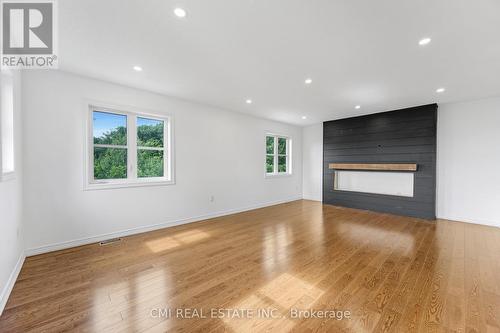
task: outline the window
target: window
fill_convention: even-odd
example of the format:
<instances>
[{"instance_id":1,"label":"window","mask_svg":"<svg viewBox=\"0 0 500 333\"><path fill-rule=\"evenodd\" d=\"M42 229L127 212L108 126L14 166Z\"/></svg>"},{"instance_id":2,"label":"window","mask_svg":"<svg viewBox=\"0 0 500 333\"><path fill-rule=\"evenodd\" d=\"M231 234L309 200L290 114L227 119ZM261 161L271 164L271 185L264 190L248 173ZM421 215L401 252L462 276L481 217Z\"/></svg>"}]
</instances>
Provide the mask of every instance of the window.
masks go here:
<instances>
[{"instance_id":1,"label":"window","mask_svg":"<svg viewBox=\"0 0 500 333\"><path fill-rule=\"evenodd\" d=\"M173 184L172 170L171 123L170 117L161 117L131 112L91 106L90 110L88 174L88 188L106 188L134 186L148 184Z\"/></svg>"},{"instance_id":2,"label":"window","mask_svg":"<svg viewBox=\"0 0 500 333\"><path fill-rule=\"evenodd\" d=\"M4 180L14 178L15 172L14 134L14 86L12 73L9 71L2 70L0 79L1 83L1 96L0 130L1 136L0 138L1 142L0 149L1 153L0 155L1 177Z\"/></svg>"},{"instance_id":3,"label":"window","mask_svg":"<svg viewBox=\"0 0 500 333\"><path fill-rule=\"evenodd\" d=\"M266 175L270 176L279 175L284 175L291 174L291 142L290 138L284 136L274 135L266 135Z\"/></svg>"}]
</instances>

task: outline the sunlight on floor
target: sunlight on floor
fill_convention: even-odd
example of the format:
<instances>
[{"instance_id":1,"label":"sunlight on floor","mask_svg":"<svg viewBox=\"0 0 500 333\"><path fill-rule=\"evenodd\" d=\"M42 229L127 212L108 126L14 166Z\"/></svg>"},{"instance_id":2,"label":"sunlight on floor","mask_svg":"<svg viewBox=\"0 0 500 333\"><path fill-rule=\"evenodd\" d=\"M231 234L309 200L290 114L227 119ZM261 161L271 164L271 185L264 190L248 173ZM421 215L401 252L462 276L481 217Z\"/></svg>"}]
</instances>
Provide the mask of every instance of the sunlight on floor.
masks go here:
<instances>
[{"instance_id":1,"label":"sunlight on floor","mask_svg":"<svg viewBox=\"0 0 500 333\"><path fill-rule=\"evenodd\" d=\"M286 331L290 331L295 324L293 321L285 317L287 315L287 311L283 309L277 309L275 305L264 297L256 295L250 295L249 297L231 307L232 309L245 310L251 310L253 314L251 318L247 317L243 318L224 318L223 320L227 327L231 329L234 332L267 332L275 330Z\"/></svg>"},{"instance_id":2,"label":"sunlight on floor","mask_svg":"<svg viewBox=\"0 0 500 333\"><path fill-rule=\"evenodd\" d=\"M181 245L181 243L171 237L166 236L168 237L165 237L150 241L146 242L146 244L152 252L156 253L175 248Z\"/></svg>"},{"instance_id":3,"label":"sunlight on floor","mask_svg":"<svg viewBox=\"0 0 500 333\"><path fill-rule=\"evenodd\" d=\"M211 236L207 233L198 229L187 231L175 234L171 236L167 236L146 242L146 244L152 252L156 253L168 250L179 247L179 246L189 244L209 237Z\"/></svg>"},{"instance_id":4,"label":"sunlight on floor","mask_svg":"<svg viewBox=\"0 0 500 333\"><path fill-rule=\"evenodd\" d=\"M137 274L130 278L120 282L111 284L98 288L94 294L91 320L94 332L109 331L122 331L126 330L134 332L141 330L146 327L151 327L158 324L158 319L149 316L151 309L157 307L166 307L170 298L170 291L176 286L168 269L155 269L137 273Z\"/></svg>"},{"instance_id":5,"label":"sunlight on floor","mask_svg":"<svg viewBox=\"0 0 500 333\"><path fill-rule=\"evenodd\" d=\"M136 305L121 312L127 330L131 332L137 332L142 331L146 328L154 326L158 323L158 319L151 317L150 312L152 308L162 307L166 307L171 296L170 293L175 284L169 270L167 269L162 269L148 274L140 275L133 279L131 293L129 297Z\"/></svg>"},{"instance_id":6,"label":"sunlight on floor","mask_svg":"<svg viewBox=\"0 0 500 333\"><path fill-rule=\"evenodd\" d=\"M324 292L320 289L288 273L284 273L272 280L262 287L246 298L230 306L231 309L247 309L252 310L253 318L224 318L223 320L226 325L236 332L273 331L271 330L287 331L291 330L295 324L293 320L288 318L290 309L295 307L302 309L307 308L312 305L313 301L319 298Z\"/></svg>"},{"instance_id":7,"label":"sunlight on floor","mask_svg":"<svg viewBox=\"0 0 500 333\"><path fill-rule=\"evenodd\" d=\"M263 287L259 289L257 293L262 295L272 300L274 304L278 305L283 308L287 309L291 307L295 304L305 295L316 297L319 297L323 292L322 290L288 273L284 273L268 283Z\"/></svg>"},{"instance_id":8,"label":"sunlight on floor","mask_svg":"<svg viewBox=\"0 0 500 333\"><path fill-rule=\"evenodd\" d=\"M122 321L122 317L119 312L120 308L117 304L123 304L127 302L126 298L123 296L130 291L130 285L129 281L122 281L97 288L94 291L92 299L93 300L92 313L91 317L93 330L96 332L101 331L105 328L119 323ZM115 294L112 299L111 294Z\"/></svg>"},{"instance_id":9,"label":"sunlight on floor","mask_svg":"<svg viewBox=\"0 0 500 333\"><path fill-rule=\"evenodd\" d=\"M266 229L265 231L266 235L268 233L272 235L272 237L267 238L263 244L263 263L265 268L267 272L273 272L276 268L280 266L287 265L289 258L289 254L286 247L293 243L294 236L290 229L283 224L279 224L276 228L272 229Z\"/></svg>"}]
</instances>

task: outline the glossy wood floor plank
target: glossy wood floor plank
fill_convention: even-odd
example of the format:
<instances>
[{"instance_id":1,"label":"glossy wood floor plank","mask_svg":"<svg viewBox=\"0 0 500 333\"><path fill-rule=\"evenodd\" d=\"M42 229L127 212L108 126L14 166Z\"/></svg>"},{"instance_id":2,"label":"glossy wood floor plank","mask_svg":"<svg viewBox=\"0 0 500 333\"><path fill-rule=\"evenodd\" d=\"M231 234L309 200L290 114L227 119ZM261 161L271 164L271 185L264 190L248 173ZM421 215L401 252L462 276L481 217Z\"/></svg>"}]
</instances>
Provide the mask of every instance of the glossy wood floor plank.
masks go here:
<instances>
[{"instance_id":1,"label":"glossy wood floor plank","mask_svg":"<svg viewBox=\"0 0 500 333\"><path fill-rule=\"evenodd\" d=\"M288 332L500 332L500 229L457 222L439 220L435 222L324 205L320 203L303 200L124 238L123 242L102 247L94 244L27 258L0 321L0 332ZM210 309L275 309L279 318L210 318ZM351 312L351 319L290 318L290 309L341 310ZM205 311L206 318L169 318L151 316L151 310L189 308Z\"/></svg>"}]
</instances>

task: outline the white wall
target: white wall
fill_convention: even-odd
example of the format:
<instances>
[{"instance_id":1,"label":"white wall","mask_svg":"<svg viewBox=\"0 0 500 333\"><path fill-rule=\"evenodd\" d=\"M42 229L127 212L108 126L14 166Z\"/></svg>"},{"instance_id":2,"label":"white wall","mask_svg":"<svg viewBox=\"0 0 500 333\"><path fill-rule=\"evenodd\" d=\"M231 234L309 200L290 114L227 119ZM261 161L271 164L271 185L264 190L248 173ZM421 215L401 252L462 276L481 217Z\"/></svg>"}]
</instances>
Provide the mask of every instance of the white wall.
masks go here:
<instances>
[{"instance_id":1,"label":"white wall","mask_svg":"<svg viewBox=\"0 0 500 333\"><path fill-rule=\"evenodd\" d=\"M22 217L22 156L21 115L20 76L18 70L13 74L14 78L14 112L15 160L16 173L15 178L6 180L0 181L0 313L2 312L16 277L24 256L23 232Z\"/></svg>"},{"instance_id":2,"label":"white wall","mask_svg":"<svg viewBox=\"0 0 500 333\"><path fill-rule=\"evenodd\" d=\"M311 200L322 201L322 175L323 171L322 167L323 159L323 123L302 128L303 129L302 133L303 141L303 162L302 160L303 168L303 198Z\"/></svg>"},{"instance_id":3,"label":"white wall","mask_svg":"<svg viewBox=\"0 0 500 333\"><path fill-rule=\"evenodd\" d=\"M437 167L438 171L437 186L437 216L441 218L490 225L500 226L500 98L495 98L463 103L443 104L439 106L438 115L438 156Z\"/></svg>"},{"instance_id":4,"label":"white wall","mask_svg":"<svg viewBox=\"0 0 500 333\"><path fill-rule=\"evenodd\" d=\"M25 123L25 223L28 253L41 252L106 238L126 230L141 231L158 224L180 223L199 218L301 198L302 194L302 132L300 128L142 91L61 72L49 71L26 71L23 80ZM175 131L176 185L87 191L83 190L85 103L86 98L113 104L124 105L173 114ZM265 131L292 136L293 144L293 176L265 179ZM208 202L211 195L215 195L215 203Z\"/></svg>"}]
</instances>

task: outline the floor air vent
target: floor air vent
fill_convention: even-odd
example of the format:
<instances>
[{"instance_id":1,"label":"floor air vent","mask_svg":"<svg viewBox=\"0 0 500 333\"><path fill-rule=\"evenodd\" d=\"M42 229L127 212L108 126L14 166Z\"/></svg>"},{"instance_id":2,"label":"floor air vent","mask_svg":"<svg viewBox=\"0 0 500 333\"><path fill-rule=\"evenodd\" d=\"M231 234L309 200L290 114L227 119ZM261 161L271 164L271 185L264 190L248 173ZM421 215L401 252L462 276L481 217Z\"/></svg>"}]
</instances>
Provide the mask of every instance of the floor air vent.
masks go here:
<instances>
[{"instance_id":1,"label":"floor air vent","mask_svg":"<svg viewBox=\"0 0 500 333\"><path fill-rule=\"evenodd\" d=\"M123 241L122 240L122 238L112 238L114 239L110 239L99 242L100 247L101 246L104 246L112 244L119 242Z\"/></svg>"}]
</instances>

